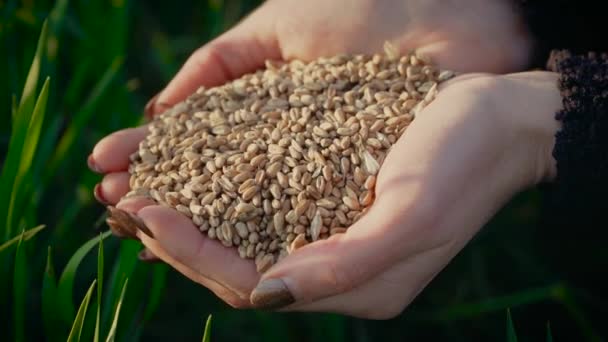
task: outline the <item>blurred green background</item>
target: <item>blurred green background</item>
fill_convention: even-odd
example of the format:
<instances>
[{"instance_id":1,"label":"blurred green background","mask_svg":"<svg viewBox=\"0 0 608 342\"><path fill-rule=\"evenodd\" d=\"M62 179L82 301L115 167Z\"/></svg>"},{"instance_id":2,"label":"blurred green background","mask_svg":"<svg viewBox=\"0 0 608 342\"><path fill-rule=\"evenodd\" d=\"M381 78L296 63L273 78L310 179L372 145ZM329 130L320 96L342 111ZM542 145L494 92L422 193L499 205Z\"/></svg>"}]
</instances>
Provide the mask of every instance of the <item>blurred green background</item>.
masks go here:
<instances>
[{"instance_id":1,"label":"blurred green background","mask_svg":"<svg viewBox=\"0 0 608 342\"><path fill-rule=\"evenodd\" d=\"M326 314L282 314L234 310L215 298L210 292L163 265L147 265L136 261L139 244L110 238L105 241L106 280L103 291L115 293L126 276L130 279L118 327L117 340L200 341L206 315L213 314L212 341L401 341L406 340L507 341L507 308L511 308L514 326L520 341L541 341L547 338L548 323L555 341L604 341L608 335L608 301L605 291L608 287L602 277L608 267L608 252L605 242L577 225L561 225L543 218L540 191L531 191L519 196L492 221L431 284L401 316L388 321L370 321ZM45 334L40 316L40 289L47 256L47 246L53 246L53 264L60 270L80 245L107 229L103 223L104 209L92 198L92 189L100 177L87 170L86 158L97 141L110 132L140 123L144 103L167 83L192 51L227 29L259 4L258 0L162 1L95 0L69 1L0 1L0 165L5 161L11 131L11 103L13 94L21 94L44 19L50 17L49 38L42 64L41 76L51 76L50 95L39 147L32 166L34 190L31 195L32 206L24 212L21 225L30 228L38 224L48 225L35 242L28 243L27 322L26 340L41 341ZM79 302L96 273L97 260L88 256L79 268L73 297ZM0 315L0 331L10 331L11 311L6 303ZM0 281L8 285L12 282L12 273L0 274ZM3 334L0 340L13 340L16 336Z\"/></svg>"}]
</instances>

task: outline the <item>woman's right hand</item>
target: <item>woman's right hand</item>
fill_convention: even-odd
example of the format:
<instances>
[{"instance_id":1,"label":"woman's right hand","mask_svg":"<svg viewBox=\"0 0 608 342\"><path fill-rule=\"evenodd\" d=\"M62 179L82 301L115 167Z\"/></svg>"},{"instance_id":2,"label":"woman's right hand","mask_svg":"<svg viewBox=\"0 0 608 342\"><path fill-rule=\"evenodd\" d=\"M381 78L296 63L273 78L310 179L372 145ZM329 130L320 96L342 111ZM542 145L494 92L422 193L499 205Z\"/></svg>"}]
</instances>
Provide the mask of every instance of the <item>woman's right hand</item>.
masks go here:
<instances>
[{"instance_id":1,"label":"woman's right hand","mask_svg":"<svg viewBox=\"0 0 608 342\"><path fill-rule=\"evenodd\" d=\"M391 149L379 172L375 188L376 199L365 215L342 234L306 245L279 262L260 277L252 260L241 259L236 251L204 236L188 218L175 210L140 197L123 200L111 212L112 218L117 220L119 231L130 231L153 253L189 278L208 288L225 301L236 307L283 308L290 311L336 312L359 317L381 319L393 317L402 311L500 208L519 191L555 177L555 163L551 154L555 133L560 127L553 114L561 108L561 97L556 85L558 74L544 72L529 72L502 76L470 74L460 76L441 85L437 98L420 113ZM136 131L121 131L102 140L93 152L101 168L110 169L118 165L110 163L120 160L123 166L128 164L128 156L137 149Z\"/></svg>"},{"instance_id":2,"label":"woman's right hand","mask_svg":"<svg viewBox=\"0 0 608 342\"><path fill-rule=\"evenodd\" d=\"M403 53L416 49L433 59L440 67L460 72L481 72L504 73L524 70L530 61L531 39L511 0L330 0L273 0L266 2L240 23L216 39L194 52L171 82L150 102L146 109L148 115L157 114L185 98L200 86L215 86L262 67L266 59L295 59L311 60L318 57L344 53L371 53L380 52L385 41L390 41Z\"/></svg>"}]
</instances>

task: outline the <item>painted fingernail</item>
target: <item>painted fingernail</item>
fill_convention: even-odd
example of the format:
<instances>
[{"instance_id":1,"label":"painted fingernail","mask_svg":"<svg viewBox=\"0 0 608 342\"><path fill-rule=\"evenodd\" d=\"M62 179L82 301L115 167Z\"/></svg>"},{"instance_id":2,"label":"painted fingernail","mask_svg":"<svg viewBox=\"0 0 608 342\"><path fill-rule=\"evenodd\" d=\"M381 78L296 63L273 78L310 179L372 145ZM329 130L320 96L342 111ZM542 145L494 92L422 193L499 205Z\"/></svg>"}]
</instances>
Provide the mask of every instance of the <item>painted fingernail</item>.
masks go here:
<instances>
[{"instance_id":1,"label":"painted fingernail","mask_svg":"<svg viewBox=\"0 0 608 342\"><path fill-rule=\"evenodd\" d=\"M150 120L154 115L154 107L157 100L160 94L160 92L159 92L148 101L144 108L144 114L146 118Z\"/></svg>"},{"instance_id":2,"label":"painted fingernail","mask_svg":"<svg viewBox=\"0 0 608 342\"><path fill-rule=\"evenodd\" d=\"M95 185L93 193L96 200L102 204L104 205L108 205L109 203L105 198L103 194L102 188L100 183L99 183Z\"/></svg>"},{"instance_id":3,"label":"painted fingernail","mask_svg":"<svg viewBox=\"0 0 608 342\"><path fill-rule=\"evenodd\" d=\"M103 172L99 167L96 162L93 156L93 154L90 154L87 159L87 162L89 169L97 173L103 173Z\"/></svg>"},{"instance_id":4,"label":"painted fingernail","mask_svg":"<svg viewBox=\"0 0 608 342\"><path fill-rule=\"evenodd\" d=\"M152 238L154 238L154 235L140 218L133 214L117 208L112 206L107 206L108 216L114 220L127 231L132 234L136 236L138 231L140 231Z\"/></svg>"},{"instance_id":5,"label":"painted fingernail","mask_svg":"<svg viewBox=\"0 0 608 342\"><path fill-rule=\"evenodd\" d=\"M172 107L170 104L163 102L159 102L157 101L154 106L154 113L158 113L159 114L164 112Z\"/></svg>"},{"instance_id":6,"label":"painted fingernail","mask_svg":"<svg viewBox=\"0 0 608 342\"><path fill-rule=\"evenodd\" d=\"M110 217L106 219L106 222L112 232L113 235L117 237L122 239L127 238L138 240L137 236L132 233L134 232L130 232L117 221Z\"/></svg>"},{"instance_id":7,"label":"painted fingernail","mask_svg":"<svg viewBox=\"0 0 608 342\"><path fill-rule=\"evenodd\" d=\"M251 303L257 308L271 310L282 308L295 302L295 299L282 279L267 279L258 284L251 294L250 299Z\"/></svg>"},{"instance_id":8,"label":"painted fingernail","mask_svg":"<svg viewBox=\"0 0 608 342\"><path fill-rule=\"evenodd\" d=\"M152 120L155 115L161 113L165 111L171 107L171 105L167 103L162 101L158 101L160 96L161 92L154 96L146 105L144 109L144 115L148 120Z\"/></svg>"},{"instance_id":9,"label":"painted fingernail","mask_svg":"<svg viewBox=\"0 0 608 342\"><path fill-rule=\"evenodd\" d=\"M154 263L162 261L148 249L144 248L138 255L138 259L142 261L143 262L150 263Z\"/></svg>"}]
</instances>

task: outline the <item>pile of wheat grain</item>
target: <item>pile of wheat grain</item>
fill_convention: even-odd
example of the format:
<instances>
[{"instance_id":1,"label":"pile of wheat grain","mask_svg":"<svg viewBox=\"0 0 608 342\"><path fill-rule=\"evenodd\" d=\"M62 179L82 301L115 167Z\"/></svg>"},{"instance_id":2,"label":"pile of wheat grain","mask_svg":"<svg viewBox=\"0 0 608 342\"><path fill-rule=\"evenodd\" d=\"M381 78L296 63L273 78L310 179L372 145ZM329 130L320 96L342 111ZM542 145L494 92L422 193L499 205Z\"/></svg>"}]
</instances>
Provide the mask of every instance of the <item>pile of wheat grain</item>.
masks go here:
<instances>
[{"instance_id":1,"label":"pile of wheat grain","mask_svg":"<svg viewBox=\"0 0 608 342\"><path fill-rule=\"evenodd\" d=\"M236 247L241 258L254 258L259 272L264 272L279 259L310 242L344 232L363 215L374 200L374 189L378 170L389 150L414 118L416 113L433 99L437 91L437 84L454 75L448 71L442 72L419 56L412 54L401 57L388 45L384 55L344 55L319 59L306 64L298 60L283 64L267 62L265 69L218 87L207 89L202 88L183 102L159 116L149 126L149 134L131 158L131 191L128 195L146 195L184 214L211 239L216 239L228 247Z\"/></svg>"}]
</instances>

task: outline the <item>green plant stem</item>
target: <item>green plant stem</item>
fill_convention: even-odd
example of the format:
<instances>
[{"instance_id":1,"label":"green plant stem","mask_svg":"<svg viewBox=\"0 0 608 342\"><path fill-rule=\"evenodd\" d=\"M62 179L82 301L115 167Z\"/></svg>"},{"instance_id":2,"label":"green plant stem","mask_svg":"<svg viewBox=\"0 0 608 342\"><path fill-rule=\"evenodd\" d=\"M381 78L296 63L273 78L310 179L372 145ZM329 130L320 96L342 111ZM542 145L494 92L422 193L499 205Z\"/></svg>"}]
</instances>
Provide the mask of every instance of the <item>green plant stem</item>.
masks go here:
<instances>
[{"instance_id":1,"label":"green plant stem","mask_svg":"<svg viewBox=\"0 0 608 342\"><path fill-rule=\"evenodd\" d=\"M538 302L544 300L555 298L555 293L563 287L563 283L559 283L545 287L536 288L523 291L515 294L497 297L473 303L466 303L453 306L428 314L422 313L421 317L427 319L445 321L459 319L467 319L482 314L503 310L514 307Z\"/></svg>"}]
</instances>

